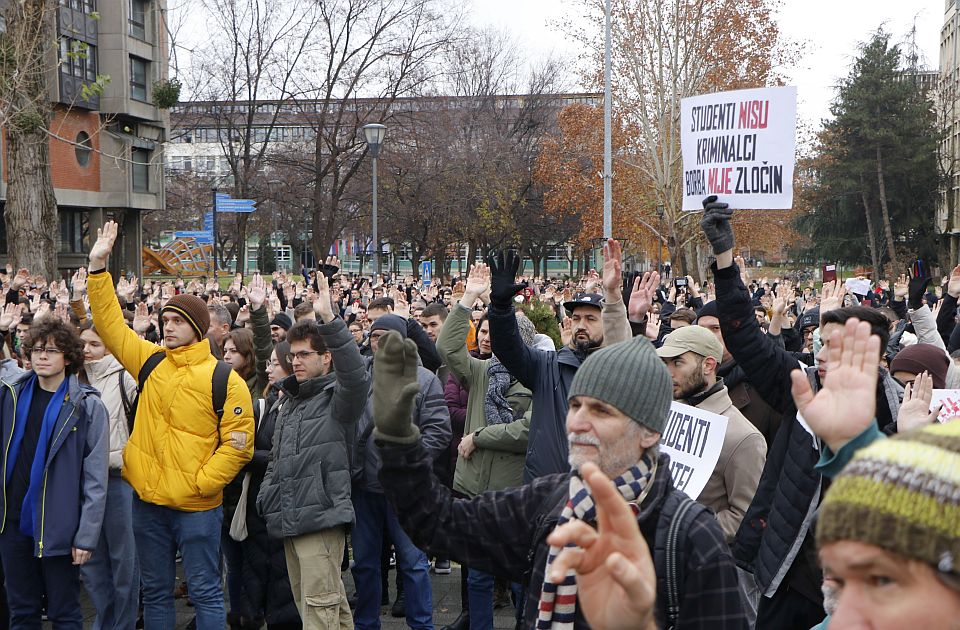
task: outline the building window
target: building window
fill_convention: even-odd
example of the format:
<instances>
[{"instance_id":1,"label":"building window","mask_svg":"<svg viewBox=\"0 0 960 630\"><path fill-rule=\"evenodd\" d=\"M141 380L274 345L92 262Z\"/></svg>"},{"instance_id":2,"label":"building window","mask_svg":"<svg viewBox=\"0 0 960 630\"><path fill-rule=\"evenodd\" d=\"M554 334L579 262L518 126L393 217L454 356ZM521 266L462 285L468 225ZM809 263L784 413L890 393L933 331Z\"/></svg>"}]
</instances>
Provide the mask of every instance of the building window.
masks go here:
<instances>
[{"instance_id":1,"label":"building window","mask_svg":"<svg viewBox=\"0 0 960 630\"><path fill-rule=\"evenodd\" d=\"M86 132L82 131L76 137L75 155L78 163L81 167L85 167L89 165L90 159L92 152L92 141L90 136Z\"/></svg>"},{"instance_id":2,"label":"building window","mask_svg":"<svg viewBox=\"0 0 960 630\"><path fill-rule=\"evenodd\" d=\"M74 39L63 37L60 41L60 54L61 72L66 75L75 77L84 81L93 82L97 80L97 47Z\"/></svg>"},{"instance_id":3,"label":"building window","mask_svg":"<svg viewBox=\"0 0 960 630\"><path fill-rule=\"evenodd\" d=\"M149 4L148 0L130 0L129 34L132 36L142 40L146 40L146 17Z\"/></svg>"},{"instance_id":4,"label":"building window","mask_svg":"<svg viewBox=\"0 0 960 630\"><path fill-rule=\"evenodd\" d=\"M149 192L149 185L150 151L142 149L131 149L131 156L132 190L135 192Z\"/></svg>"},{"instance_id":5,"label":"building window","mask_svg":"<svg viewBox=\"0 0 960 630\"><path fill-rule=\"evenodd\" d=\"M148 61L137 57L130 57L130 77L131 97L136 100L147 101L147 87Z\"/></svg>"},{"instance_id":6,"label":"building window","mask_svg":"<svg viewBox=\"0 0 960 630\"><path fill-rule=\"evenodd\" d=\"M60 225L60 253L73 254L88 251L89 231L88 214L82 211L61 209L59 213Z\"/></svg>"}]
</instances>

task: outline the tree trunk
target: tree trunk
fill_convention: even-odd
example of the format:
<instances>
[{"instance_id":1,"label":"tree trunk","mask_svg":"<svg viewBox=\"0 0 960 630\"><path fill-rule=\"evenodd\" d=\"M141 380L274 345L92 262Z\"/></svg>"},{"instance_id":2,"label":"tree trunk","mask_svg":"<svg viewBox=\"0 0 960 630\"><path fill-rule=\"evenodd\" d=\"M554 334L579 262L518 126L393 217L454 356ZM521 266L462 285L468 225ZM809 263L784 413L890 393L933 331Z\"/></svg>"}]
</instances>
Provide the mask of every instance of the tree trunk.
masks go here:
<instances>
[{"instance_id":1,"label":"tree trunk","mask_svg":"<svg viewBox=\"0 0 960 630\"><path fill-rule=\"evenodd\" d=\"M32 273L50 279L55 277L60 229L50 166L48 129L52 118L48 102L47 75L47 58L54 40L53 20L56 13L53 3L46 0L25 0L13 4L6 12L6 38L21 45L20 57L4 65L22 76L16 82L20 89L7 96L13 101L9 110L14 112L7 128L7 160L8 186L6 206L4 210L9 255L14 268L27 268ZM4 83L10 82L10 76L0 77Z\"/></svg>"},{"instance_id":2,"label":"tree trunk","mask_svg":"<svg viewBox=\"0 0 960 630\"><path fill-rule=\"evenodd\" d=\"M879 280L881 273L880 262L877 254L875 228L873 224L873 219L871 214L863 175L861 174L860 178L862 203L864 208L868 238L868 246L874 271L874 280Z\"/></svg>"},{"instance_id":3,"label":"tree trunk","mask_svg":"<svg viewBox=\"0 0 960 630\"><path fill-rule=\"evenodd\" d=\"M897 259L886 195L885 192L885 184L881 149L879 144L876 149L877 163L877 172L881 210L884 230L890 262L890 266L888 277L894 277L894 272L897 265Z\"/></svg>"}]
</instances>

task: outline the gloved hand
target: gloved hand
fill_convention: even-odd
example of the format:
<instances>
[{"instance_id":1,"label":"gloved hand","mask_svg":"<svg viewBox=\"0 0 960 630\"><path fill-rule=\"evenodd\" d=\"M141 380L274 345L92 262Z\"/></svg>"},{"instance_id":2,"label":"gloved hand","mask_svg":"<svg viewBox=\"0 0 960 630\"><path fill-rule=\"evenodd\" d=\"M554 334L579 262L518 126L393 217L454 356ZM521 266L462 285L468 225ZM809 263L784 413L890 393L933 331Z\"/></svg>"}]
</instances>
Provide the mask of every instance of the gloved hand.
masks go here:
<instances>
[{"instance_id":1,"label":"gloved hand","mask_svg":"<svg viewBox=\"0 0 960 630\"><path fill-rule=\"evenodd\" d=\"M418 354L416 343L410 339L402 339L398 332L392 330L380 337L373 365L373 414L375 426L373 436L375 440L400 444L411 444L416 442L420 435L419 428L412 423L413 402L420 389L417 376Z\"/></svg>"},{"instance_id":2,"label":"gloved hand","mask_svg":"<svg viewBox=\"0 0 960 630\"><path fill-rule=\"evenodd\" d=\"M726 203L718 203L716 195L710 195L703 200L704 214L701 220L700 225L712 247L714 254L718 255L734 248L734 235L730 222L733 212Z\"/></svg>"},{"instance_id":3,"label":"gloved hand","mask_svg":"<svg viewBox=\"0 0 960 630\"><path fill-rule=\"evenodd\" d=\"M919 309L922 305L922 298L927 288L931 281L931 278L921 276L921 277L910 278L908 292L908 308L912 310Z\"/></svg>"},{"instance_id":4,"label":"gloved hand","mask_svg":"<svg viewBox=\"0 0 960 630\"><path fill-rule=\"evenodd\" d=\"M498 256L489 256L488 260L491 276L490 303L496 306L512 306L512 301L517 293L528 286L526 282L515 283L521 260L514 250L509 250L505 252L501 251Z\"/></svg>"}]
</instances>

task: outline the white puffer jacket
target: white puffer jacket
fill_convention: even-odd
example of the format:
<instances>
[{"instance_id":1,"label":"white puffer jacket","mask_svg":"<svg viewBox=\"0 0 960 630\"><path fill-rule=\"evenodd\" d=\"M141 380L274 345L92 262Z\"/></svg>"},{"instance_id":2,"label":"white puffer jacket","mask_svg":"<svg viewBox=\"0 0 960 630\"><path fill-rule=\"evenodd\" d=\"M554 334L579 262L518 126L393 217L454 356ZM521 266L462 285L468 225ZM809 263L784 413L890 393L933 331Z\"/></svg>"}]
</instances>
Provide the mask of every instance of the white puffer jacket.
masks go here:
<instances>
[{"instance_id":1,"label":"white puffer jacket","mask_svg":"<svg viewBox=\"0 0 960 630\"><path fill-rule=\"evenodd\" d=\"M123 462L122 452L129 437L127 421L120 389L122 382L127 394L127 400L132 403L136 396L137 382L112 355L108 354L98 361L84 361L84 367L89 383L101 393L101 398L109 414L109 468L118 470L122 468Z\"/></svg>"}]
</instances>

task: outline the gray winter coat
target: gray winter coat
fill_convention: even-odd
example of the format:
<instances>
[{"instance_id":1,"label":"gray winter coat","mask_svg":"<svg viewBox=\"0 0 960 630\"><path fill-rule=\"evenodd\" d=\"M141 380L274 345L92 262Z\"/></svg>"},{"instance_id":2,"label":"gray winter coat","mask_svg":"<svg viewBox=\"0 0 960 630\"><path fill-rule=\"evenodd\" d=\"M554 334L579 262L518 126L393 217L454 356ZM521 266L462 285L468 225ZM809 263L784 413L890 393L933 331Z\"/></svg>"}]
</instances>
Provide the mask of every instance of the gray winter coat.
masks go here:
<instances>
[{"instance_id":1,"label":"gray winter coat","mask_svg":"<svg viewBox=\"0 0 960 630\"><path fill-rule=\"evenodd\" d=\"M319 330L333 358L333 372L299 384L293 375L282 382L281 387L287 395L286 401L280 408L274 435L271 458L257 498L258 510L266 521L269 534L277 538L292 537L345 525L353 525L354 515L351 500L350 459L356 433L356 422L363 412L369 389L369 376L356 344L343 321L339 318L330 323L319 325Z\"/></svg>"},{"instance_id":2,"label":"gray winter coat","mask_svg":"<svg viewBox=\"0 0 960 630\"><path fill-rule=\"evenodd\" d=\"M435 460L445 452L451 441L452 433L449 413L444 396L443 387L435 374L421 366L417 367L420 390L415 399L412 421L420 428L422 444ZM371 492L384 493L378 478L381 463L380 451L372 437L373 420L372 390L357 429L357 450L353 466L353 481L359 488ZM372 380L373 358L367 358L367 368Z\"/></svg>"}]
</instances>

